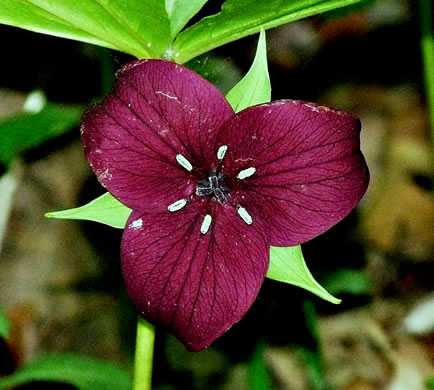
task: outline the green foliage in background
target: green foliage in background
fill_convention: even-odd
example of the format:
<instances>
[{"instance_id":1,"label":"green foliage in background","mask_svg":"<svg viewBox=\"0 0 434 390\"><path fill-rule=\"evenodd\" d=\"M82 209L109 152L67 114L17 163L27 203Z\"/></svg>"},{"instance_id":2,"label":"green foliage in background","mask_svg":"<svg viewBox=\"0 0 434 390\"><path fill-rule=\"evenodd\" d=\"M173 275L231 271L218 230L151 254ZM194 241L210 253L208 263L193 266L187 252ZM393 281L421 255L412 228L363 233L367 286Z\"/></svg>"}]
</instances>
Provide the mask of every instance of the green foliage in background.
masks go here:
<instances>
[{"instance_id":1,"label":"green foliage in background","mask_svg":"<svg viewBox=\"0 0 434 390\"><path fill-rule=\"evenodd\" d=\"M330 293L335 294L341 294L343 293L355 295L369 295L372 291L372 285L371 281L368 277L364 272L360 270L346 269L341 269L334 272L329 276L322 281L324 285Z\"/></svg>"},{"instance_id":2,"label":"green foliage in background","mask_svg":"<svg viewBox=\"0 0 434 390\"><path fill-rule=\"evenodd\" d=\"M83 111L83 107L75 106L64 106L52 103L47 103L38 113L21 113L0 121L0 163L8 165L18 153L39 145L43 142L51 138L64 134L78 125L81 116Z\"/></svg>"},{"instance_id":3,"label":"green foliage in background","mask_svg":"<svg viewBox=\"0 0 434 390\"><path fill-rule=\"evenodd\" d=\"M10 325L9 321L6 315L3 305L0 304L0 337L2 337L6 339L9 337Z\"/></svg>"},{"instance_id":4,"label":"green foliage in background","mask_svg":"<svg viewBox=\"0 0 434 390\"><path fill-rule=\"evenodd\" d=\"M103 361L70 354L48 356L36 360L20 368L11 375L0 379L0 390L6 390L27 383L37 381L55 381L70 384L76 387L80 390L131 390L132 382L131 378L127 372L116 365Z\"/></svg>"},{"instance_id":5,"label":"green foliage in background","mask_svg":"<svg viewBox=\"0 0 434 390\"><path fill-rule=\"evenodd\" d=\"M432 378L430 378L425 381L425 386L427 390L434 390L434 377Z\"/></svg>"},{"instance_id":6,"label":"green foliage in background","mask_svg":"<svg viewBox=\"0 0 434 390\"><path fill-rule=\"evenodd\" d=\"M271 380L268 371L265 360L264 351L264 345L262 342L258 342L252 355L248 363L248 376L249 390L272 390Z\"/></svg>"}]
</instances>

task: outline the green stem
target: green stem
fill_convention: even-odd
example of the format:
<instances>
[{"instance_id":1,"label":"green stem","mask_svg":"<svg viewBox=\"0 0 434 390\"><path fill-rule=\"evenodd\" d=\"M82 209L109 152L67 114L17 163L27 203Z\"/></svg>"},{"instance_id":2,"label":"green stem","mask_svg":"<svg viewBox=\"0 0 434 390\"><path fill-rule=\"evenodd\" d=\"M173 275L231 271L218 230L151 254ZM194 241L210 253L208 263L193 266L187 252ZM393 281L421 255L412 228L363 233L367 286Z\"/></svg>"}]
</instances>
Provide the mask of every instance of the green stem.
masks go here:
<instances>
[{"instance_id":1,"label":"green stem","mask_svg":"<svg viewBox=\"0 0 434 390\"><path fill-rule=\"evenodd\" d=\"M133 390L151 390L152 384L153 351L155 334L154 327L140 317L139 317L137 325L136 348L135 352L134 373Z\"/></svg>"},{"instance_id":2,"label":"green stem","mask_svg":"<svg viewBox=\"0 0 434 390\"><path fill-rule=\"evenodd\" d=\"M424 74L427 102L429 113L431 126L432 138L434 141L434 41L432 12L433 12L432 0L420 0L420 13L422 33L421 42L422 55L424 68Z\"/></svg>"}]
</instances>

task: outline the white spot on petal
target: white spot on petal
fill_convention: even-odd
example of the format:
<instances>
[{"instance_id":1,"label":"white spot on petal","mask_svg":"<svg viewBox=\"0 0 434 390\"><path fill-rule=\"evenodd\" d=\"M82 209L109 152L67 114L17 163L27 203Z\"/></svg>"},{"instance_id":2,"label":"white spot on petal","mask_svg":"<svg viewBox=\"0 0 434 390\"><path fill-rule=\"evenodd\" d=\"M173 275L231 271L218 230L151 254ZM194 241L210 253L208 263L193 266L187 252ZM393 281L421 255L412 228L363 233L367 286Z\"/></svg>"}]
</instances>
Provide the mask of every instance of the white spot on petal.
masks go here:
<instances>
[{"instance_id":1,"label":"white spot on petal","mask_svg":"<svg viewBox=\"0 0 434 390\"><path fill-rule=\"evenodd\" d=\"M251 176L256 172L256 168L252 167L250 167L248 168L243 170L238 173L237 178L241 180L242 180Z\"/></svg>"},{"instance_id":2,"label":"white spot on petal","mask_svg":"<svg viewBox=\"0 0 434 390\"><path fill-rule=\"evenodd\" d=\"M200 231L202 234L206 234L208 231L210 227L212 220L212 219L211 215L208 214L206 215L205 216L201 226Z\"/></svg>"},{"instance_id":3,"label":"white spot on petal","mask_svg":"<svg viewBox=\"0 0 434 390\"><path fill-rule=\"evenodd\" d=\"M111 180L112 176L112 175L109 170L109 168L106 168L106 169L98 174L100 180Z\"/></svg>"},{"instance_id":4,"label":"white spot on petal","mask_svg":"<svg viewBox=\"0 0 434 390\"><path fill-rule=\"evenodd\" d=\"M246 224L251 225L253 221L251 216L247 211L245 208L241 207L240 206L237 210L238 213L243 220Z\"/></svg>"},{"instance_id":5,"label":"white spot on petal","mask_svg":"<svg viewBox=\"0 0 434 390\"><path fill-rule=\"evenodd\" d=\"M165 93L161 91L156 91L155 94L159 94L165 96L166 98L175 100L179 102L178 97L169 95L168 93Z\"/></svg>"},{"instance_id":6,"label":"white spot on petal","mask_svg":"<svg viewBox=\"0 0 434 390\"><path fill-rule=\"evenodd\" d=\"M129 228L135 229L136 230L142 227L143 226L143 222L142 218L140 218L136 220L131 223L130 222Z\"/></svg>"},{"instance_id":7,"label":"white spot on petal","mask_svg":"<svg viewBox=\"0 0 434 390\"><path fill-rule=\"evenodd\" d=\"M161 137L166 137L167 134L169 130L167 129L163 129L159 131L159 135L163 136Z\"/></svg>"},{"instance_id":8,"label":"white spot on petal","mask_svg":"<svg viewBox=\"0 0 434 390\"><path fill-rule=\"evenodd\" d=\"M314 112L322 114L322 113L326 113L330 111L331 111L328 107L317 105L316 105L312 103L303 103L304 106L308 108Z\"/></svg>"},{"instance_id":9,"label":"white spot on petal","mask_svg":"<svg viewBox=\"0 0 434 390\"><path fill-rule=\"evenodd\" d=\"M192 171L193 167L189 161L181 154L177 154L176 157L177 162L184 168L188 171Z\"/></svg>"}]
</instances>

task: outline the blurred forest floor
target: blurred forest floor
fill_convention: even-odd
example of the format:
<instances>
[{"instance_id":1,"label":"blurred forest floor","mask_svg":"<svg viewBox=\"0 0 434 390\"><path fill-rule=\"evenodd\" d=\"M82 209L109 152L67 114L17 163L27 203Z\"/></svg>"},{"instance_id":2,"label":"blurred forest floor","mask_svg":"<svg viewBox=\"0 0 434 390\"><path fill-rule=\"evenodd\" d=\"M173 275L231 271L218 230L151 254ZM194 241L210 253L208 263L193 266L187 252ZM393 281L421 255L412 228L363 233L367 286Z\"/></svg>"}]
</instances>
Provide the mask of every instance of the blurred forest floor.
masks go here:
<instances>
[{"instance_id":1,"label":"blurred forest floor","mask_svg":"<svg viewBox=\"0 0 434 390\"><path fill-rule=\"evenodd\" d=\"M354 13L336 18L316 18L294 23L268 32L267 36L273 99L288 98L314 101L348 111L360 117L362 122L362 148L370 167L371 183L367 194L356 211L330 231L304 246L306 260L312 272L323 285L343 300L342 305L334 306L294 287L266 280L256 303L244 319L207 350L200 353L187 353L173 337L157 330L154 389L249 389L249 366L258 347L263 353L274 390L325 389L348 390L425 390L425 380L434 377L434 291L432 164L430 132L423 89L417 11L410 1L385 0ZM44 212L76 207L91 200L103 192L93 176L84 157L78 134L76 130L22 154L0 178L0 219L9 213L0 249L0 299L12 324L10 342L0 344L0 375L8 374L17 366L48 352L74 352L106 359L131 367L135 332L135 315L123 289L119 263L119 245L121 231L92 223L44 219ZM4 51L0 84L0 119L20 111L28 92L37 88L43 89L49 100L87 105L102 90L98 49L82 44L3 27L0 31L11 42ZM189 64L225 91L246 72L252 60L257 37L251 37L226 46ZM110 52L111 66L115 69L130 58Z\"/></svg>"}]
</instances>

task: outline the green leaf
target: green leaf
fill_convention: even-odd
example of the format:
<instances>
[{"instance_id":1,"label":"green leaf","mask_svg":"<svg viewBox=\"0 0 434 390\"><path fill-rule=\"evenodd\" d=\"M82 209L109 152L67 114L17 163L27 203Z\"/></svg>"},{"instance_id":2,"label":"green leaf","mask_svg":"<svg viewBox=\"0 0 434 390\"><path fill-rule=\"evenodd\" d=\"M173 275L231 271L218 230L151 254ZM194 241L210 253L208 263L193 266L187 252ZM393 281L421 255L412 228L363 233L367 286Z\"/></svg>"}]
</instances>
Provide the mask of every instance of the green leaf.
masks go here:
<instances>
[{"instance_id":1,"label":"green leaf","mask_svg":"<svg viewBox=\"0 0 434 390\"><path fill-rule=\"evenodd\" d=\"M107 41L99 38L78 28L74 27L66 21L49 13L25 0L0 0L0 23L9 25L37 32L65 38L73 39L106 47L116 48Z\"/></svg>"},{"instance_id":2,"label":"green leaf","mask_svg":"<svg viewBox=\"0 0 434 390\"><path fill-rule=\"evenodd\" d=\"M328 293L313 277L307 267L300 246L296 246L292 247L270 247L270 264L267 275L268 278L297 286L307 290L320 297L323 299L335 304L339 304L341 301Z\"/></svg>"},{"instance_id":3,"label":"green leaf","mask_svg":"<svg viewBox=\"0 0 434 390\"><path fill-rule=\"evenodd\" d=\"M105 194L97 198L85 205L77 208L55 212L49 212L44 215L49 218L86 220L98 222L117 228L124 228L127 220L132 210L121 203L109 193L105 193Z\"/></svg>"},{"instance_id":4,"label":"green leaf","mask_svg":"<svg viewBox=\"0 0 434 390\"><path fill-rule=\"evenodd\" d=\"M357 270L347 269L342 269L337 271L332 274L326 279L323 282L324 285L330 293L335 294L340 294L344 293L356 295L367 295L371 292L372 284L370 280L366 274L361 271Z\"/></svg>"},{"instance_id":5,"label":"green leaf","mask_svg":"<svg viewBox=\"0 0 434 390\"><path fill-rule=\"evenodd\" d=\"M178 33L187 23L203 6L208 0L165 0L165 4L167 13L169 17L170 25L171 36L175 37Z\"/></svg>"},{"instance_id":6,"label":"green leaf","mask_svg":"<svg viewBox=\"0 0 434 390\"><path fill-rule=\"evenodd\" d=\"M77 126L83 111L83 108L79 106L64 106L52 103L48 103L38 113L22 113L6 119L0 122L0 163L9 164L15 155L20 152L39 145L43 142L49 139L63 134Z\"/></svg>"},{"instance_id":7,"label":"green leaf","mask_svg":"<svg viewBox=\"0 0 434 390\"><path fill-rule=\"evenodd\" d=\"M179 63L183 63L201 54L230 42L258 32L262 26L267 29L330 10L357 3L362 0L278 0L271 1L266 0L227 0L223 5L220 13L205 18L180 33L174 43L173 48L173 58Z\"/></svg>"},{"instance_id":8,"label":"green leaf","mask_svg":"<svg viewBox=\"0 0 434 390\"><path fill-rule=\"evenodd\" d=\"M11 25L33 31L86 42L111 48L126 52L139 57L160 57L171 43L170 28L164 4L161 0L82 0L78 1L64 0L0 0L0 23Z\"/></svg>"},{"instance_id":9,"label":"green leaf","mask_svg":"<svg viewBox=\"0 0 434 390\"><path fill-rule=\"evenodd\" d=\"M12 387L35 381L55 381L70 384L81 390L130 390L132 386L132 380L128 373L123 369L111 363L71 354L63 354L65 355L48 356L34 361L27 365L20 368L10 376L0 379L0 390L8 390Z\"/></svg>"},{"instance_id":10,"label":"green leaf","mask_svg":"<svg viewBox=\"0 0 434 390\"><path fill-rule=\"evenodd\" d=\"M0 304L0 337L2 337L6 339L9 337L10 325L10 323L8 319L4 310L3 305Z\"/></svg>"},{"instance_id":11,"label":"green leaf","mask_svg":"<svg viewBox=\"0 0 434 390\"><path fill-rule=\"evenodd\" d=\"M255 58L250 69L243 79L230 90L226 96L227 99L236 113L250 106L262 103L269 102L271 99L271 86L268 71L267 56L265 32L263 28L261 30Z\"/></svg>"}]
</instances>

